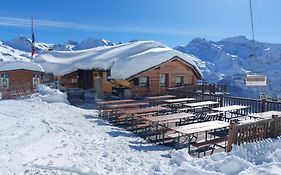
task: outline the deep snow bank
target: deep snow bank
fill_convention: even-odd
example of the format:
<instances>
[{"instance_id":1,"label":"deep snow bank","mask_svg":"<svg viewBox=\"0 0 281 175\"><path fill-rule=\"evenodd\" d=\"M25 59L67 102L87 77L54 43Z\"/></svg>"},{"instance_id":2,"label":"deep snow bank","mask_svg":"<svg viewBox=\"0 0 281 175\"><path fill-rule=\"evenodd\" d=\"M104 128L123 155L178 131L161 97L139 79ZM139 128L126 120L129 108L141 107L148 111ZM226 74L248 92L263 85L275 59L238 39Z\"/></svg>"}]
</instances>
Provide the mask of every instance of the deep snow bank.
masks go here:
<instances>
[{"instance_id":1,"label":"deep snow bank","mask_svg":"<svg viewBox=\"0 0 281 175\"><path fill-rule=\"evenodd\" d=\"M67 96L66 94L62 92L57 89L53 89L49 87L42 84L37 86L37 92L36 96L40 98L42 100L51 103L59 102L63 103L70 104L67 98Z\"/></svg>"}]
</instances>

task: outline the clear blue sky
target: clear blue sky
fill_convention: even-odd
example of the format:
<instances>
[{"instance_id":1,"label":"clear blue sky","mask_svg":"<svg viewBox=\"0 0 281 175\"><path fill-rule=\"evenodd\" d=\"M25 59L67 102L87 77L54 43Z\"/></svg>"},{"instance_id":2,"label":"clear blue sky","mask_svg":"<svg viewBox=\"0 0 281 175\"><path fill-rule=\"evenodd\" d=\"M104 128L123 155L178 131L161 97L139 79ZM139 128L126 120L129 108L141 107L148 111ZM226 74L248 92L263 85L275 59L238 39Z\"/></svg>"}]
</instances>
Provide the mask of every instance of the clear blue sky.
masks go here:
<instances>
[{"instance_id":1,"label":"clear blue sky","mask_svg":"<svg viewBox=\"0 0 281 175\"><path fill-rule=\"evenodd\" d=\"M134 39L147 40L156 40L164 43L172 47L178 45L185 45L192 39L196 37L203 37L209 40L219 40L226 37L241 35L246 35L249 39L251 36L249 0L47 0L43 1L39 0L2 0L0 4L0 39L3 40L11 39L19 35L30 36L30 18L33 13L35 20L35 30L36 40L53 43L61 43L69 39L80 41L88 37L104 38L116 42L122 41L123 42ZM281 43L281 21L281 0L252 0L253 6L254 19L256 39L261 41Z\"/></svg>"}]
</instances>

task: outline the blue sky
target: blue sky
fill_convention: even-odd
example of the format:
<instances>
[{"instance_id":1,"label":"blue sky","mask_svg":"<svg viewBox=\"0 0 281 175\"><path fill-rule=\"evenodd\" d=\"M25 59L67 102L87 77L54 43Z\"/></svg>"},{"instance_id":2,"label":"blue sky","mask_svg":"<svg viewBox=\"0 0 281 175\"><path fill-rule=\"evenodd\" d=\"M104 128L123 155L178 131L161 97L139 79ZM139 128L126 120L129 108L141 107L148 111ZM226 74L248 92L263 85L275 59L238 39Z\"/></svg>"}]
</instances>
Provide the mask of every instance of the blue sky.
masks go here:
<instances>
[{"instance_id":1,"label":"blue sky","mask_svg":"<svg viewBox=\"0 0 281 175\"><path fill-rule=\"evenodd\" d=\"M3 0L0 4L0 40L8 40L20 35L30 36L30 18L33 13L35 20L35 32L36 40L52 43L61 43L69 39L80 41L88 37L103 38L116 42L125 42L132 39L149 40L156 40L164 43L172 47L179 45L184 45L194 38L198 37L202 37L208 40L219 40L228 37L239 35L245 35L250 38L251 34L249 4L249 0L48 0L44 1L36 0ZM281 43L281 15L280 10L281 4L281 0L252 0L253 8L255 31L256 39L260 41Z\"/></svg>"}]
</instances>

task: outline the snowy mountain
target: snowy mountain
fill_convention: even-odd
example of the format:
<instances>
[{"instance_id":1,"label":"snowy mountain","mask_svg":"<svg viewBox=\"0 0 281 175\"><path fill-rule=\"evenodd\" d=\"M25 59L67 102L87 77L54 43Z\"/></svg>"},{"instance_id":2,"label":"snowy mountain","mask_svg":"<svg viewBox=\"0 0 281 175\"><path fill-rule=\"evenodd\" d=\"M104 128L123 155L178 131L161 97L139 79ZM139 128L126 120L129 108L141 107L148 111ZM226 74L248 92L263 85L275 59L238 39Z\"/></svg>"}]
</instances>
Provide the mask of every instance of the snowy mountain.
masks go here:
<instances>
[{"instance_id":1,"label":"snowy mountain","mask_svg":"<svg viewBox=\"0 0 281 175\"><path fill-rule=\"evenodd\" d=\"M30 53L18 50L6 45L4 45L0 40L0 61L5 61L20 60L29 61L30 55Z\"/></svg>"},{"instance_id":2,"label":"snowy mountain","mask_svg":"<svg viewBox=\"0 0 281 175\"><path fill-rule=\"evenodd\" d=\"M101 46L112 46L116 44L112 42L104 39L98 39L90 37L80 42L69 40L66 42L62 44L50 44L42 42L35 42L36 53L40 53L42 51L51 49L59 51L63 51L82 50L98 47ZM18 37L11 40L6 41L2 41L2 44L5 45L9 46L15 49L26 52L31 52L31 44L32 46L31 39L30 39L22 35Z\"/></svg>"},{"instance_id":3,"label":"snowy mountain","mask_svg":"<svg viewBox=\"0 0 281 175\"><path fill-rule=\"evenodd\" d=\"M93 48L101 46L111 46L115 45L115 44L109 41L104 39L89 38L87 39L82 41L76 45L74 46L73 50L83 50L91 48Z\"/></svg>"},{"instance_id":4,"label":"snowy mountain","mask_svg":"<svg viewBox=\"0 0 281 175\"><path fill-rule=\"evenodd\" d=\"M218 82L227 83L233 95L242 96L240 95L251 97L258 97L259 92L264 92L270 95L277 95L281 96L281 77L277 76L281 74L281 69L277 68L281 66L281 44L274 44L252 41L243 36L236 36L238 37L227 38L216 42L207 40L200 38L195 39L185 46L177 46L175 49L185 53L193 54L199 58L196 62L198 66L202 71L207 81L212 82ZM247 73L254 73L266 75L268 79L268 86L264 88L250 87L246 87L244 80Z\"/></svg>"},{"instance_id":5,"label":"snowy mountain","mask_svg":"<svg viewBox=\"0 0 281 175\"><path fill-rule=\"evenodd\" d=\"M17 60L22 60L29 61L31 56L31 47L32 43L30 39L22 35L18 37L7 41L0 41L0 61L2 60L6 61ZM58 51L66 51L81 50L102 46L111 46L115 45L114 43L104 39L87 38L89 39L84 40L80 42L69 40L66 42L62 44L52 44L41 42L35 42L35 44L36 54L52 49Z\"/></svg>"},{"instance_id":6,"label":"snowy mountain","mask_svg":"<svg viewBox=\"0 0 281 175\"><path fill-rule=\"evenodd\" d=\"M32 43L31 39L30 39L22 35L18 37L8 41L2 41L3 44L11 47L18 50L26 52L31 52L31 49ZM41 42L36 42L35 45L36 52L39 52L43 50L48 50L52 45L53 44L48 44Z\"/></svg>"}]
</instances>

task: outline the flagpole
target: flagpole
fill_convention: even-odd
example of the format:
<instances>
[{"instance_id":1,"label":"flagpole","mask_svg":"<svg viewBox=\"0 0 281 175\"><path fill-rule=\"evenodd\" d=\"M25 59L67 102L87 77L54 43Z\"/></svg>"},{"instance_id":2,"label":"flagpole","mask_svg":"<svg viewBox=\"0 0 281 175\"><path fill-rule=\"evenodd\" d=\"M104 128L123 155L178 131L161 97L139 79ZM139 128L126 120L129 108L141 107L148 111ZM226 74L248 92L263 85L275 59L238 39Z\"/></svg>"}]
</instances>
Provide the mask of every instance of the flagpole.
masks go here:
<instances>
[{"instance_id":1,"label":"flagpole","mask_svg":"<svg viewBox=\"0 0 281 175\"><path fill-rule=\"evenodd\" d=\"M31 23L31 28L32 42L31 54L31 58L32 60L35 53L35 45L34 41L35 43L34 32L34 27L33 16L32 14Z\"/></svg>"}]
</instances>

